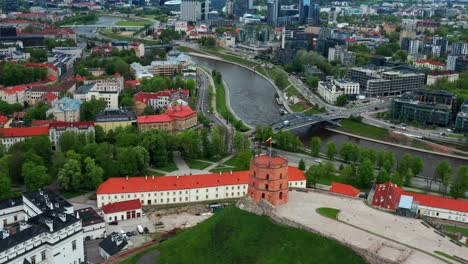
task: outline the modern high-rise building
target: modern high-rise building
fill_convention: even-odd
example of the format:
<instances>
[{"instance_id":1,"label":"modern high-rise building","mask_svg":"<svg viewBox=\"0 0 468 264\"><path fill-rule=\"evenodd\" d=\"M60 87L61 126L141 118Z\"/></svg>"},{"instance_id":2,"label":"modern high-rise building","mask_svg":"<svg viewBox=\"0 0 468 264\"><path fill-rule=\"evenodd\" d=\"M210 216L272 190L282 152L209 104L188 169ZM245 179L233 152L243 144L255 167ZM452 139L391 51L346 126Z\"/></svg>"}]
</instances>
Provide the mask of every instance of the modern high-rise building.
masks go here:
<instances>
[{"instance_id":1,"label":"modern high-rise building","mask_svg":"<svg viewBox=\"0 0 468 264\"><path fill-rule=\"evenodd\" d=\"M234 2L232 0L228 0L227 2L226 0L226 15L229 16L233 15L234 11Z\"/></svg>"},{"instance_id":2,"label":"modern high-rise building","mask_svg":"<svg viewBox=\"0 0 468 264\"><path fill-rule=\"evenodd\" d=\"M412 55L419 54L419 51L420 41L417 39L406 38L408 37L404 38L403 37L401 44L401 49L409 51L408 52L408 54Z\"/></svg>"},{"instance_id":3,"label":"modern high-rise building","mask_svg":"<svg viewBox=\"0 0 468 264\"><path fill-rule=\"evenodd\" d=\"M241 17L250 10L253 9L253 0L234 0L234 9L233 7L234 15L237 17Z\"/></svg>"},{"instance_id":4,"label":"modern high-rise building","mask_svg":"<svg viewBox=\"0 0 468 264\"><path fill-rule=\"evenodd\" d=\"M180 19L186 21L203 21L208 19L210 1L208 0L204 1L190 0L182 0L181 5L181 10Z\"/></svg>"},{"instance_id":5,"label":"modern high-rise building","mask_svg":"<svg viewBox=\"0 0 468 264\"><path fill-rule=\"evenodd\" d=\"M451 54L454 55L468 55L468 43L466 43L462 41L458 41L458 42L453 43L451 47Z\"/></svg>"},{"instance_id":6,"label":"modern high-rise building","mask_svg":"<svg viewBox=\"0 0 468 264\"><path fill-rule=\"evenodd\" d=\"M320 6L317 0L300 0L298 10L299 8L299 23L302 24L308 24L314 26L319 26L320 24Z\"/></svg>"},{"instance_id":7,"label":"modern high-rise building","mask_svg":"<svg viewBox=\"0 0 468 264\"><path fill-rule=\"evenodd\" d=\"M279 0L271 0L267 5L267 21L269 25L275 26L278 24L278 20L281 6L280 8Z\"/></svg>"},{"instance_id":8,"label":"modern high-rise building","mask_svg":"<svg viewBox=\"0 0 468 264\"><path fill-rule=\"evenodd\" d=\"M434 36L432 40L432 46L433 44L432 52L433 56L440 56L447 53L448 49L448 40L446 37Z\"/></svg>"},{"instance_id":9,"label":"modern high-rise building","mask_svg":"<svg viewBox=\"0 0 468 264\"><path fill-rule=\"evenodd\" d=\"M412 39L416 37L417 25L417 20L411 19L402 19L401 27L402 27L400 34L400 45L402 45L403 39L408 38Z\"/></svg>"},{"instance_id":10,"label":"modern high-rise building","mask_svg":"<svg viewBox=\"0 0 468 264\"><path fill-rule=\"evenodd\" d=\"M0 0L0 6L2 9L4 13L15 12L19 11L19 0Z\"/></svg>"}]
</instances>

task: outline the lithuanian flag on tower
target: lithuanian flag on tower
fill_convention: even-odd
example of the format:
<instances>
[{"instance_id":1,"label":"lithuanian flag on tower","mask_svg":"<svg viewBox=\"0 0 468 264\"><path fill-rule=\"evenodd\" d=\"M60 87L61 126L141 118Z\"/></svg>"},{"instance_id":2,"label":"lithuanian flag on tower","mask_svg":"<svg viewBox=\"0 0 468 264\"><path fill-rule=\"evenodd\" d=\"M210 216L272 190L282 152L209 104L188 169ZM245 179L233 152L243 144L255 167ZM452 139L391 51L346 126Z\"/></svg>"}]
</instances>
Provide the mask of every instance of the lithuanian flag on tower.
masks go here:
<instances>
[{"instance_id":1,"label":"lithuanian flag on tower","mask_svg":"<svg viewBox=\"0 0 468 264\"><path fill-rule=\"evenodd\" d=\"M269 137L266 141L266 143L271 145L272 143L272 137Z\"/></svg>"}]
</instances>

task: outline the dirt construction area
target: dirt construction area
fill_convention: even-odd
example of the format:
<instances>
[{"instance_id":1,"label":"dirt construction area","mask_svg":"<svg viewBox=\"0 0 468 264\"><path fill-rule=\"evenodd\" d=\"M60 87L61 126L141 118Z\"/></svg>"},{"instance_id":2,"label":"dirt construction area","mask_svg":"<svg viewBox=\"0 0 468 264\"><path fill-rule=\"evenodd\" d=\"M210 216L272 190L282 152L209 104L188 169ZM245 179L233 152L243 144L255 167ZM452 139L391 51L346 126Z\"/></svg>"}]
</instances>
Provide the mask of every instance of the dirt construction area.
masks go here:
<instances>
[{"instance_id":1,"label":"dirt construction area","mask_svg":"<svg viewBox=\"0 0 468 264\"><path fill-rule=\"evenodd\" d=\"M280 216L306 226L324 235L346 243L369 252L372 252L385 259L399 263L443 263L442 261L426 253L435 254L434 251L439 251L466 259L468 259L468 249L457 245L449 241L448 237L443 237L435 233L433 229L425 226L417 219L402 217L374 209L365 204L362 200L333 195L320 192L311 192L307 193L292 191L289 195L288 203L275 208L275 213ZM336 208L340 210L338 217L341 222L319 215L315 210L322 207ZM415 247L418 251L407 246Z\"/></svg>"},{"instance_id":2,"label":"dirt construction area","mask_svg":"<svg viewBox=\"0 0 468 264\"><path fill-rule=\"evenodd\" d=\"M212 215L208 208L204 205L196 205L177 208L165 209L161 210L157 210L153 212L147 212L148 217L150 221L154 223L157 232L166 232L171 230L175 228L189 228L207 219Z\"/></svg>"}]
</instances>

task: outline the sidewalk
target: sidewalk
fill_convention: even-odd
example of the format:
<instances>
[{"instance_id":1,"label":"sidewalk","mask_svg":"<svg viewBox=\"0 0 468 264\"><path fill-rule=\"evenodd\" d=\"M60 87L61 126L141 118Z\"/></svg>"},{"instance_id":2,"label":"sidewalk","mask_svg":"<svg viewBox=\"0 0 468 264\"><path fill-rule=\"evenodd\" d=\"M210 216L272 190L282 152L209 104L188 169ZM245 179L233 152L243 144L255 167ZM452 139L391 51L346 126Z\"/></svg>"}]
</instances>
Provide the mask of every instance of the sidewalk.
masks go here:
<instances>
[{"instance_id":1,"label":"sidewalk","mask_svg":"<svg viewBox=\"0 0 468 264\"><path fill-rule=\"evenodd\" d=\"M217 162L214 163L206 168L204 169L208 171L209 171L215 168L221 164L234 157L236 155L234 154L230 154L230 155Z\"/></svg>"},{"instance_id":2,"label":"sidewalk","mask_svg":"<svg viewBox=\"0 0 468 264\"><path fill-rule=\"evenodd\" d=\"M178 170L190 170L189 166L187 164L181 155L182 154L178 151L174 151L174 156L173 158L174 162L178 168Z\"/></svg>"}]
</instances>

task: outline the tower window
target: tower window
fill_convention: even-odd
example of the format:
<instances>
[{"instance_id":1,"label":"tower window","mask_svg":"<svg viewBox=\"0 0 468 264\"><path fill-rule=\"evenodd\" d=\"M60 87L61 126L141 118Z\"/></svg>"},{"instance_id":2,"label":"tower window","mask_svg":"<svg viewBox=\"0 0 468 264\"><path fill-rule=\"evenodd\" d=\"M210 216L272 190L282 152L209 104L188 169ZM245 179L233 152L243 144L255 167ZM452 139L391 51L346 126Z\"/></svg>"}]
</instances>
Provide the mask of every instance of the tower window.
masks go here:
<instances>
[{"instance_id":1,"label":"tower window","mask_svg":"<svg viewBox=\"0 0 468 264\"><path fill-rule=\"evenodd\" d=\"M269 174L266 174L266 179L269 180Z\"/></svg>"},{"instance_id":2,"label":"tower window","mask_svg":"<svg viewBox=\"0 0 468 264\"><path fill-rule=\"evenodd\" d=\"M265 193L262 193L262 199L265 198Z\"/></svg>"},{"instance_id":3,"label":"tower window","mask_svg":"<svg viewBox=\"0 0 468 264\"><path fill-rule=\"evenodd\" d=\"M266 190L270 189L269 188L268 184L266 184L265 187Z\"/></svg>"}]
</instances>

